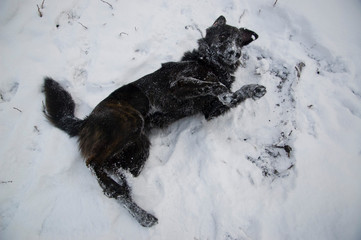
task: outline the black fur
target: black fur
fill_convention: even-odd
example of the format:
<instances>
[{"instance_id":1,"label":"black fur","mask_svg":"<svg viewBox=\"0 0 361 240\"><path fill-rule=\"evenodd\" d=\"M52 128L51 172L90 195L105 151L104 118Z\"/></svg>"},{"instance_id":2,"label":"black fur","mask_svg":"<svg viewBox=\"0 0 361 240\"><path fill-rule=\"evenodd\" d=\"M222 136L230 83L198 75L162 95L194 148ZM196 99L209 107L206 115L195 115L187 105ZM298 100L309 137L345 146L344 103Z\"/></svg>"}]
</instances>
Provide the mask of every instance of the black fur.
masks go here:
<instances>
[{"instance_id":1,"label":"black fur","mask_svg":"<svg viewBox=\"0 0 361 240\"><path fill-rule=\"evenodd\" d=\"M157 223L158 219L137 206L132 199L129 186L123 173L125 169L135 176L139 175L149 154L150 143L147 136L150 129L164 127L182 118L198 113L202 113L209 120L222 114L248 98L258 99L266 93L265 87L254 84L244 86L235 92L231 92L231 86L234 81L233 74L239 65L239 59L241 55L241 48L258 38L257 34L244 28L240 29L227 25L224 17L220 16L211 27L207 29L206 37L198 41L199 49L185 53L181 61L166 63L158 70L116 90L96 106L90 115L82 121L74 116L74 103L69 93L56 82L49 78L45 78L44 87L46 102L44 111L50 122L70 135L79 137L79 146L88 166L93 170L104 193L108 196L119 200L137 220L141 225L149 227Z\"/></svg>"},{"instance_id":2,"label":"black fur","mask_svg":"<svg viewBox=\"0 0 361 240\"><path fill-rule=\"evenodd\" d=\"M48 120L52 123L57 127L67 132L70 136L74 136L78 135L82 125L83 121L79 119L74 116L75 104L72 98L68 92L64 89L56 82L47 76L44 80L43 92L45 93L46 101L46 110L44 112Z\"/></svg>"}]
</instances>

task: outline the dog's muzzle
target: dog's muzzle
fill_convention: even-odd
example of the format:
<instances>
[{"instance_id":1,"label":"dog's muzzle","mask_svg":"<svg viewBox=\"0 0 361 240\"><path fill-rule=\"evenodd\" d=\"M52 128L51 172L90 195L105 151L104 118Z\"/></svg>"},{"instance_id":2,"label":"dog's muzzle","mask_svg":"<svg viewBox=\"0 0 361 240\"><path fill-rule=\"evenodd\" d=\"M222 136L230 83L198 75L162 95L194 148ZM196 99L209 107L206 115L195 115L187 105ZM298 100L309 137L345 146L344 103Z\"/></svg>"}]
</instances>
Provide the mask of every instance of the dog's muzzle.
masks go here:
<instances>
[{"instance_id":1,"label":"dog's muzzle","mask_svg":"<svg viewBox=\"0 0 361 240\"><path fill-rule=\"evenodd\" d=\"M238 59L241 57L241 53L240 52L236 52L232 50L229 52L230 57L234 57Z\"/></svg>"}]
</instances>

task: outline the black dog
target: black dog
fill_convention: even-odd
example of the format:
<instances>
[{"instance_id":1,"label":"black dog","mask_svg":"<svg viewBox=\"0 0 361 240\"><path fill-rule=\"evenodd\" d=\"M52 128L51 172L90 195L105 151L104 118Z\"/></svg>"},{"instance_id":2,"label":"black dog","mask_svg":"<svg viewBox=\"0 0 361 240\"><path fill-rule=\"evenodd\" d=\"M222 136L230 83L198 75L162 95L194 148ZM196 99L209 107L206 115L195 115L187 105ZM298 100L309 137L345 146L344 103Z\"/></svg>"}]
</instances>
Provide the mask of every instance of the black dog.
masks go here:
<instances>
[{"instance_id":1,"label":"black dog","mask_svg":"<svg viewBox=\"0 0 361 240\"><path fill-rule=\"evenodd\" d=\"M226 19L221 15L211 27L207 29L206 37L199 40L199 48L185 54L180 62L172 62L166 63L158 70L116 90L96 106L90 115L83 120L74 117L74 111L75 105L69 93L56 82L50 78L45 78L44 89L46 100L44 112L49 120L57 127L65 131L71 136L78 136L81 153L85 157L87 166L94 172L102 189L107 196L118 200L123 204L142 226L150 227L158 222L157 218L140 208L133 200L123 171L127 169L134 177L139 175L149 154L150 143L147 134L151 128L166 126L182 118L199 113L203 113L206 119L209 120L222 114L248 98L258 99L266 93L265 87L254 84L244 86L235 92L230 92L231 85L234 81L233 74L239 65L239 59L241 55L241 48L258 38L257 34L249 30L226 25Z\"/></svg>"}]
</instances>

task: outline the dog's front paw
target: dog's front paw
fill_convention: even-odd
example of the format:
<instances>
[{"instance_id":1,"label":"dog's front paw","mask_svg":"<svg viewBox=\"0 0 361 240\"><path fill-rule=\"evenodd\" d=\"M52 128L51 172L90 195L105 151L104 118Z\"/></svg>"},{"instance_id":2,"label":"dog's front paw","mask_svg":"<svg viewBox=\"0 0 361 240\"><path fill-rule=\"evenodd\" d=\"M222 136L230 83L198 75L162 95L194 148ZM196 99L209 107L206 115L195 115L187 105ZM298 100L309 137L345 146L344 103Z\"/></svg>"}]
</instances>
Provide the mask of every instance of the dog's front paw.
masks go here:
<instances>
[{"instance_id":1,"label":"dog's front paw","mask_svg":"<svg viewBox=\"0 0 361 240\"><path fill-rule=\"evenodd\" d=\"M267 92L265 87L261 85L255 84L250 84L242 87L242 91L250 98L254 99L255 100L260 98L264 96L266 93Z\"/></svg>"},{"instance_id":2,"label":"dog's front paw","mask_svg":"<svg viewBox=\"0 0 361 240\"><path fill-rule=\"evenodd\" d=\"M257 87L253 90L253 94L252 98L255 100L260 98L264 96L265 95L267 91L266 92L266 87L265 87L261 85L257 85Z\"/></svg>"}]
</instances>

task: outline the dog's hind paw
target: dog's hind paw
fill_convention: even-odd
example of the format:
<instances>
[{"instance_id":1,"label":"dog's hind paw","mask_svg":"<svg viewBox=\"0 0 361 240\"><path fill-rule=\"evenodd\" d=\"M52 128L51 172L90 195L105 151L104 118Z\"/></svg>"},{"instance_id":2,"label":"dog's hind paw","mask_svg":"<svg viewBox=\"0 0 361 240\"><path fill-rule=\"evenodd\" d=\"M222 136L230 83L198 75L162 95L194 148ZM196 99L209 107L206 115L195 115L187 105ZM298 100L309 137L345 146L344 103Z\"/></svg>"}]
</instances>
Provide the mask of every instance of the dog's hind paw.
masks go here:
<instances>
[{"instance_id":1,"label":"dog's hind paw","mask_svg":"<svg viewBox=\"0 0 361 240\"><path fill-rule=\"evenodd\" d=\"M151 214L148 213L144 210L140 208L139 208L134 211L130 211L130 212L133 216L139 223L141 225L144 227L151 227L157 224L158 223L158 219Z\"/></svg>"},{"instance_id":2,"label":"dog's hind paw","mask_svg":"<svg viewBox=\"0 0 361 240\"><path fill-rule=\"evenodd\" d=\"M151 227L158 223L158 219L141 208L135 203L131 200L129 199L125 199L119 198L120 202L126 207L129 212L139 223L141 225L144 227Z\"/></svg>"},{"instance_id":3,"label":"dog's hind paw","mask_svg":"<svg viewBox=\"0 0 361 240\"><path fill-rule=\"evenodd\" d=\"M158 223L158 219L152 215L148 213L147 213L143 215L142 215L141 219L137 219L140 224L144 227L151 227L157 224Z\"/></svg>"}]
</instances>

